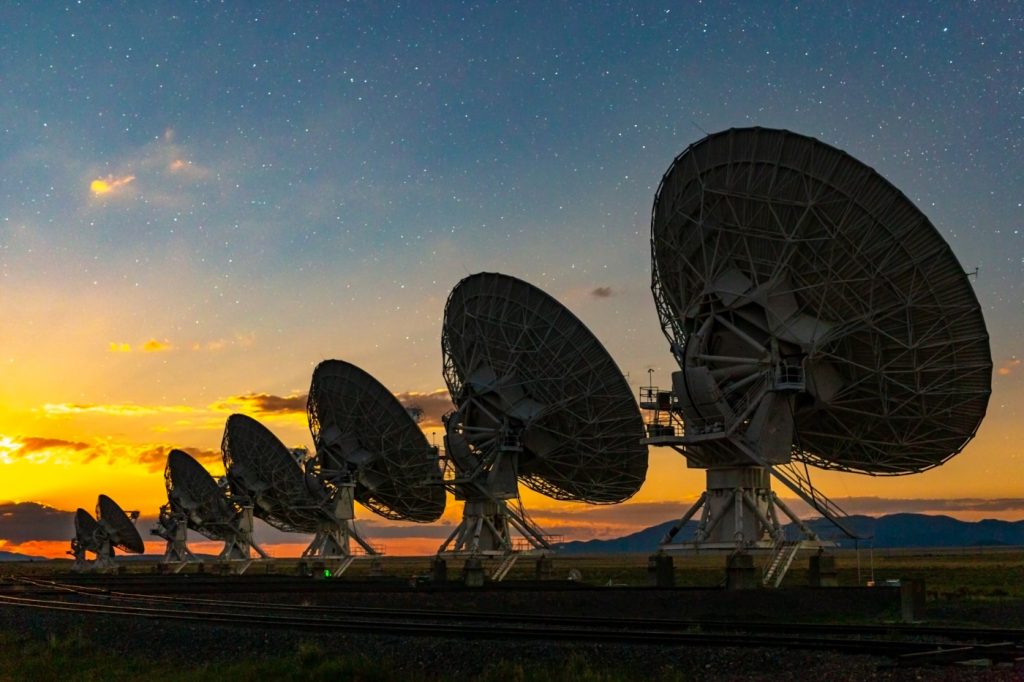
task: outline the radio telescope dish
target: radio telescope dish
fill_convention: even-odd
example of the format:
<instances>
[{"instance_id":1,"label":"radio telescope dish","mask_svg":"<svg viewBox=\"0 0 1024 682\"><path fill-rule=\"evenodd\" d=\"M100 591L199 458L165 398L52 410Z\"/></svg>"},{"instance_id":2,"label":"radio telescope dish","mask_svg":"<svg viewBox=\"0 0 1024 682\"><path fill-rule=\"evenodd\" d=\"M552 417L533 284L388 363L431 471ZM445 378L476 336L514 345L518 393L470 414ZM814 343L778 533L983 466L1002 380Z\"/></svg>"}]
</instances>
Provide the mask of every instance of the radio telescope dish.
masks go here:
<instances>
[{"instance_id":1,"label":"radio telescope dish","mask_svg":"<svg viewBox=\"0 0 1024 682\"><path fill-rule=\"evenodd\" d=\"M161 507L158 523L153 532L168 540L165 561L172 562L194 561L196 557L187 549L187 529L193 529L209 539L223 541L225 545L218 558L222 560L234 560L246 562L250 559L250 548L265 559L268 555L252 540L252 508L235 504L204 467L185 451L174 449L169 452L164 474L168 502Z\"/></svg>"},{"instance_id":2,"label":"radio telescope dish","mask_svg":"<svg viewBox=\"0 0 1024 682\"><path fill-rule=\"evenodd\" d=\"M354 499L386 519L431 522L441 517L445 507L445 492L442 485L439 456L403 405L376 379L355 365L338 360L325 360L315 368L309 393L307 409L320 475L336 484L354 483Z\"/></svg>"},{"instance_id":3,"label":"radio telescope dish","mask_svg":"<svg viewBox=\"0 0 1024 682\"><path fill-rule=\"evenodd\" d=\"M82 508L78 508L74 520L75 524L76 536L80 541L80 543L87 551L97 552L100 543L96 540L100 531L99 525L91 514Z\"/></svg>"},{"instance_id":4,"label":"radio telescope dish","mask_svg":"<svg viewBox=\"0 0 1024 682\"><path fill-rule=\"evenodd\" d=\"M255 516L274 527L287 532L314 532L316 512L310 513L310 509L318 509L320 502L328 497L328 491L314 479L307 476L288 448L262 424L246 415L234 414L227 419L222 441L222 454L227 477L233 497L252 502Z\"/></svg>"},{"instance_id":5,"label":"radio telescope dish","mask_svg":"<svg viewBox=\"0 0 1024 682\"><path fill-rule=\"evenodd\" d=\"M254 515L274 527L287 532L314 533L314 539L303 553L303 557L332 558L347 562L352 557L348 539L355 539L368 555L377 553L356 531L353 523L351 489L329 487L311 472L306 472L287 447L259 422L242 414L232 414L227 421L222 442L223 459L233 499L253 506Z\"/></svg>"},{"instance_id":6,"label":"radio telescope dish","mask_svg":"<svg viewBox=\"0 0 1024 682\"><path fill-rule=\"evenodd\" d=\"M145 549L142 539L134 523L138 516L138 512L132 512L132 519L108 496L101 494L98 498L96 509L96 521L108 538L112 547L118 548L128 553L143 554Z\"/></svg>"},{"instance_id":7,"label":"radio telescope dish","mask_svg":"<svg viewBox=\"0 0 1024 682\"><path fill-rule=\"evenodd\" d=\"M674 160L657 190L652 217L652 288L662 327L681 370L673 374L672 391L656 395L652 387L641 401L656 412L648 443L677 447L692 466L708 469L708 509L721 518L726 497L743 490L757 498L758 514L747 514L740 547L769 543L779 529L756 518L773 514L767 473L774 475L831 520L839 521L842 512L810 487L810 480L793 463L874 475L918 473L939 465L963 449L975 434L987 409L992 367L988 337L978 300L950 247L914 203L872 169L839 150L814 139L783 130L752 128L717 132L693 144ZM696 541L735 547L731 517Z\"/></svg>"},{"instance_id":8,"label":"radio telescope dish","mask_svg":"<svg viewBox=\"0 0 1024 682\"><path fill-rule=\"evenodd\" d=\"M134 524L134 520L138 518L138 512L132 512L131 518L109 497L101 494L98 499L95 518L82 508L77 509L75 516L75 536L71 543L70 553L75 559L72 570L80 571L89 568L99 571L108 571L114 568L115 546L128 553L141 554L145 551L143 542ZM91 567L86 560L86 551L96 554L96 558Z\"/></svg>"},{"instance_id":9,"label":"radio telescope dish","mask_svg":"<svg viewBox=\"0 0 1024 682\"><path fill-rule=\"evenodd\" d=\"M536 550L550 548L543 535L521 511L512 512L505 501L518 498L517 480L554 499L606 504L621 502L638 492L647 470L647 447L639 443L643 435L642 418L627 382L607 351L581 321L554 298L522 280L496 273L479 273L463 279L453 289L446 304L442 335L445 380L457 409L446 421L446 451L455 473L451 484L456 496L466 500L463 522L441 548L444 553L453 541L455 552L508 554L512 551L508 530L510 521Z\"/></svg>"},{"instance_id":10,"label":"radio telescope dish","mask_svg":"<svg viewBox=\"0 0 1024 682\"><path fill-rule=\"evenodd\" d=\"M71 550L67 553L74 557L75 561L72 568L76 571L82 571L88 568L86 552L91 552L95 554L99 563L109 564L113 551L108 539L92 515L84 509L78 508L74 517L75 535L71 542Z\"/></svg>"}]
</instances>

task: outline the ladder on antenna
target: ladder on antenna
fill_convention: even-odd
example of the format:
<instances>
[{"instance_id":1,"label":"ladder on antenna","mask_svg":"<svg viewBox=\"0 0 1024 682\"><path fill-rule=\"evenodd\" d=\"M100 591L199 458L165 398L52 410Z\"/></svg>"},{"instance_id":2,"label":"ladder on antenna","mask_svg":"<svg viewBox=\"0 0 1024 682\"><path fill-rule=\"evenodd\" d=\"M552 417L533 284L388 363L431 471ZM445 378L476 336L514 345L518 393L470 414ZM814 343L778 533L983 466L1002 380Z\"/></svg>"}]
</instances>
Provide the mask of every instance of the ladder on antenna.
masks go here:
<instances>
[{"instance_id":1,"label":"ladder on antenna","mask_svg":"<svg viewBox=\"0 0 1024 682\"><path fill-rule=\"evenodd\" d=\"M342 575L356 559L356 556L351 554L341 559L339 563L333 568L332 575L336 577Z\"/></svg>"},{"instance_id":2,"label":"ladder on antenna","mask_svg":"<svg viewBox=\"0 0 1024 682\"><path fill-rule=\"evenodd\" d=\"M801 547L802 541L781 540L774 545L770 560L763 576L763 586L778 588Z\"/></svg>"},{"instance_id":3,"label":"ladder on antenna","mask_svg":"<svg viewBox=\"0 0 1024 682\"><path fill-rule=\"evenodd\" d=\"M496 582L503 580L515 564L519 556L519 552L514 552L505 556L492 575L492 580Z\"/></svg>"},{"instance_id":4,"label":"ladder on antenna","mask_svg":"<svg viewBox=\"0 0 1024 682\"><path fill-rule=\"evenodd\" d=\"M754 462L768 470L770 474L778 479L841 531L849 538L858 540L859 536L847 527L842 520L849 516L841 507L814 487L810 480L809 475L799 470L793 462L782 464L771 464L763 458L752 448L740 439L734 438L730 441Z\"/></svg>"},{"instance_id":5,"label":"ladder on antenna","mask_svg":"<svg viewBox=\"0 0 1024 682\"><path fill-rule=\"evenodd\" d=\"M849 538L855 539L859 537L841 521L849 515L840 506L814 487L810 480L809 475L792 462L772 466L772 473L836 526Z\"/></svg>"}]
</instances>

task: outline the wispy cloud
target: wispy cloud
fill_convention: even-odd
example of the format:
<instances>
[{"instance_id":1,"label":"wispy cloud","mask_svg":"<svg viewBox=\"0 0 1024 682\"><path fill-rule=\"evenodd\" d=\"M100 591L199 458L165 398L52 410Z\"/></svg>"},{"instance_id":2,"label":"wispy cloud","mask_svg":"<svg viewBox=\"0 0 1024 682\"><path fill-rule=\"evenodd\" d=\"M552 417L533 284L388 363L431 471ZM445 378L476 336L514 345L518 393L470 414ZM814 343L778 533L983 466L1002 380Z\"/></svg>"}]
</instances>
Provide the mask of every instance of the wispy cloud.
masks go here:
<instances>
[{"instance_id":1,"label":"wispy cloud","mask_svg":"<svg viewBox=\"0 0 1024 682\"><path fill-rule=\"evenodd\" d=\"M153 444L137 444L105 440L97 440L90 443L53 438L29 436L0 436L0 463L9 464L16 461L29 461L35 464L47 464L64 463L87 464L99 461L111 464L132 464L141 465L151 472L161 471L165 466L167 456L171 449L180 449L190 454L203 464L219 464L222 460L219 450L163 443Z\"/></svg>"},{"instance_id":2,"label":"wispy cloud","mask_svg":"<svg viewBox=\"0 0 1024 682\"><path fill-rule=\"evenodd\" d=\"M93 179L90 184L90 192L95 196L105 196L113 194L118 194L136 179L134 175L126 175L120 176L109 175Z\"/></svg>"},{"instance_id":3,"label":"wispy cloud","mask_svg":"<svg viewBox=\"0 0 1024 682\"><path fill-rule=\"evenodd\" d=\"M205 178L210 174L210 170L190 160L179 157L171 159L167 166L167 170L175 176L186 178L193 180L200 180Z\"/></svg>"},{"instance_id":4,"label":"wispy cloud","mask_svg":"<svg viewBox=\"0 0 1024 682\"><path fill-rule=\"evenodd\" d=\"M91 447L86 443L55 438L37 437L24 437L18 439L19 445L18 452L21 454L26 454L53 449L61 449L78 451Z\"/></svg>"},{"instance_id":5,"label":"wispy cloud","mask_svg":"<svg viewBox=\"0 0 1024 682\"><path fill-rule=\"evenodd\" d=\"M239 334L232 338L220 338L204 341L195 341L190 344L191 351L200 352L204 351L213 352L221 351L227 348L235 346L242 348L247 348L252 347L256 339L255 333L250 333L246 334Z\"/></svg>"},{"instance_id":6,"label":"wispy cloud","mask_svg":"<svg viewBox=\"0 0 1024 682\"><path fill-rule=\"evenodd\" d=\"M846 512L856 514L877 515L904 513L950 514L954 515L967 514L974 516L978 513L1006 514L1013 512L1024 512L1024 497L1018 498L885 498L864 496L840 498L835 500ZM810 507L798 499L786 501L799 514L810 513Z\"/></svg>"},{"instance_id":7,"label":"wispy cloud","mask_svg":"<svg viewBox=\"0 0 1024 682\"><path fill-rule=\"evenodd\" d=\"M191 413L196 411L193 407L181 405L142 405L130 403L122 404L65 403L48 403L43 405L43 412L49 416L63 416L85 414L98 414L116 416L141 416L165 413Z\"/></svg>"},{"instance_id":8,"label":"wispy cloud","mask_svg":"<svg viewBox=\"0 0 1024 682\"><path fill-rule=\"evenodd\" d=\"M220 451L193 447L179 447L175 448L167 445L159 445L139 450L135 453L134 460L138 463L144 465L151 471L156 471L164 469L169 452L173 449L179 449L189 454L202 464L218 464L222 462L222 455Z\"/></svg>"},{"instance_id":9,"label":"wispy cloud","mask_svg":"<svg viewBox=\"0 0 1024 682\"><path fill-rule=\"evenodd\" d=\"M248 393L225 398L211 405L209 409L219 412L240 412L261 417L283 417L297 415L305 417L308 393L294 393L284 396L265 393ZM413 413L418 413L420 428L441 427L441 416L454 408L446 389L438 389L431 392L405 392L394 394L400 403Z\"/></svg>"},{"instance_id":10,"label":"wispy cloud","mask_svg":"<svg viewBox=\"0 0 1024 682\"><path fill-rule=\"evenodd\" d=\"M280 396L264 393L251 393L241 395L228 397L212 405L210 409L223 412L242 412L250 414L269 416L275 415L306 414L307 393L294 393L287 396Z\"/></svg>"},{"instance_id":11,"label":"wispy cloud","mask_svg":"<svg viewBox=\"0 0 1024 682\"><path fill-rule=\"evenodd\" d=\"M192 343L191 348L194 351L209 351L214 352L222 350L227 347L228 342L222 339L216 339L218 340L209 341L204 343L200 342L196 342Z\"/></svg>"},{"instance_id":12,"label":"wispy cloud","mask_svg":"<svg viewBox=\"0 0 1024 682\"><path fill-rule=\"evenodd\" d=\"M1001 376L1008 376L1017 372L1024 363L1020 358L1013 357L1003 362L997 369L997 374Z\"/></svg>"},{"instance_id":13,"label":"wispy cloud","mask_svg":"<svg viewBox=\"0 0 1024 682\"><path fill-rule=\"evenodd\" d=\"M42 437L16 437L0 436L0 463L8 464L17 461L26 461L42 464L51 462L55 456L87 451L92 447L87 443L56 438Z\"/></svg>"},{"instance_id":14,"label":"wispy cloud","mask_svg":"<svg viewBox=\"0 0 1024 682\"><path fill-rule=\"evenodd\" d=\"M210 169L197 161L195 151L177 141L174 131L169 129L164 135L127 153L116 159L108 160L93 167L94 174L99 168L111 167L121 169L122 173L95 174L89 181L90 196L95 199L110 199L135 195L144 196L148 205L170 207L182 206L192 197L192 193L211 180L215 180L220 177Z\"/></svg>"},{"instance_id":15,"label":"wispy cloud","mask_svg":"<svg viewBox=\"0 0 1024 682\"><path fill-rule=\"evenodd\" d=\"M159 340L155 338L150 339L138 345L137 349L142 352L149 353L157 353L171 350L174 348L173 344L165 340ZM108 351L116 353L129 353L133 351L132 344L125 342L110 342L108 346Z\"/></svg>"}]
</instances>

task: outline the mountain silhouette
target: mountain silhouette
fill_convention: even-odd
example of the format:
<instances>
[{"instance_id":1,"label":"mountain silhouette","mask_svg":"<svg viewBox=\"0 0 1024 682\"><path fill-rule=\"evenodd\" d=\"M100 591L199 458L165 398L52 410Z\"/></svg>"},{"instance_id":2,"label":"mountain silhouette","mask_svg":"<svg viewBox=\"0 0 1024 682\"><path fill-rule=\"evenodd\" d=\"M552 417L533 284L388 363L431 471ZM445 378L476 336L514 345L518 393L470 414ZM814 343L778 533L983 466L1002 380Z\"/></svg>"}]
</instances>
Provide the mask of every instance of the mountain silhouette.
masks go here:
<instances>
[{"instance_id":1,"label":"mountain silhouette","mask_svg":"<svg viewBox=\"0 0 1024 682\"><path fill-rule=\"evenodd\" d=\"M836 541L841 548L851 548L855 546L883 548L921 548L987 546L1024 546L1024 521L1007 521L988 519L975 522L961 521L945 515L906 514L886 515L878 518L860 515L849 516L844 521L845 525L862 539L855 542L824 518L815 518L804 522L822 538ZM675 522L668 521L619 538L560 543L554 547L563 554L653 552ZM676 539L682 542L692 538L699 523L691 519L677 535ZM799 530L792 522L784 527L787 537L793 539L799 538Z\"/></svg>"}]
</instances>

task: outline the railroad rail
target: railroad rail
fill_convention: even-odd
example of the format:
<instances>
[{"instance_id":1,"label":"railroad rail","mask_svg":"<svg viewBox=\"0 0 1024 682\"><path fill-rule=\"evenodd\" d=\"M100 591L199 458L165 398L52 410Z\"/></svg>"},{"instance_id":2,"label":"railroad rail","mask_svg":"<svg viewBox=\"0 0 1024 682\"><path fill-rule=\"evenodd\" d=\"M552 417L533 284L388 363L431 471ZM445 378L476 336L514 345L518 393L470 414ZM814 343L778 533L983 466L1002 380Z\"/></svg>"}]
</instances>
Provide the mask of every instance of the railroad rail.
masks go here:
<instances>
[{"instance_id":1,"label":"railroad rail","mask_svg":"<svg viewBox=\"0 0 1024 682\"><path fill-rule=\"evenodd\" d=\"M0 607L22 608L71 613L128 617L266 629L299 629L322 632L485 639L564 641L656 646L755 647L828 650L840 653L883 656L900 665L925 665L948 664L971 659L981 659L1024 666L1024 629L969 628L894 624L865 625L621 618L599 618L559 615L336 606L316 606L139 594L22 578L19 583L27 589L20 594L0 594ZM46 591L31 597L32 590Z\"/></svg>"},{"instance_id":2,"label":"railroad rail","mask_svg":"<svg viewBox=\"0 0 1024 682\"><path fill-rule=\"evenodd\" d=\"M732 620L639 618L625 617L593 617L547 614L352 606L301 605L145 594L22 578L18 583L43 589L48 594L71 593L114 601L158 603L180 605L227 608L243 612L272 610L281 613L317 613L326 616L360 616L430 621L454 621L541 624L588 627L598 624L621 629L659 629L675 632L692 630L787 633L793 634L826 632L838 636L893 636L930 637L983 642L1011 642L1024 643L1024 629L1006 628L988 628L897 623L867 624L827 624L812 622L746 621Z\"/></svg>"}]
</instances>

